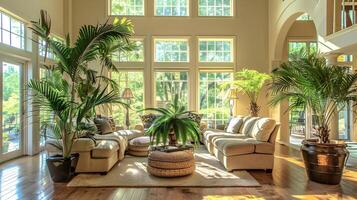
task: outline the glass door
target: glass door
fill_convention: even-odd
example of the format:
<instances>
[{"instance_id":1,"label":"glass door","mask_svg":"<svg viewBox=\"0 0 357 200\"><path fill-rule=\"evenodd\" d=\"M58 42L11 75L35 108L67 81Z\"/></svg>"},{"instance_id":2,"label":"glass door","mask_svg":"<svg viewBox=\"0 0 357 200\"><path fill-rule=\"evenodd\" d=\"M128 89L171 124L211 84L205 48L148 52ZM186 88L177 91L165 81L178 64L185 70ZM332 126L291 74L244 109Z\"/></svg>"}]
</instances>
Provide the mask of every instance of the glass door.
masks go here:
<instances>
[{"instance_id":1,"label":"glass door","mask_svg":"<svg viewBox=\"0 0 357 200\"><path fill-rule=\"evenodd\" d=\"M1 127L0 142L0 160L2 161L16 157L22 155L23 138L22 117L23 113L22 94L22 83L23 85L22 76L22 65L17 63L12 62L0 61L0 71L1 69L0 80L0 123Z\"/></svg>"}]
</instances>

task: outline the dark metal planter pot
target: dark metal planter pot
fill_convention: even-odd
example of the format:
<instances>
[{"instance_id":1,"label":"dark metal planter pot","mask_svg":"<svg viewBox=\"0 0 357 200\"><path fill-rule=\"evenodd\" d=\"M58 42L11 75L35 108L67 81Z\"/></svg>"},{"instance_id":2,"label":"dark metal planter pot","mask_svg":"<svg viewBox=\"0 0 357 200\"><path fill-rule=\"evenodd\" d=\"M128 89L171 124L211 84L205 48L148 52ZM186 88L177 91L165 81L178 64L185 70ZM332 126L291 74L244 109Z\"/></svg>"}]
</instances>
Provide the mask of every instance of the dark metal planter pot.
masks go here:
<instances>
[{"instance_id":1,"label":"dark metal planter pot","mask_svg":"<svg viewBox=\"0 0 357 200\"><path fill-rule=\"evenodd\" d=\"M74 177L75 173L76 166L79 159L79 153L73 153L70 158L68 158L64 159L62 155L58 155L47 157L46 161L50 174L51 177L54 182L68 182Z\"/></svg>"},{"instance_id":2,"label":"dark metal planter pot","mask_svg":"<svg viewBox=\"0 0 357 200\"><path fill-rule=\"evenodd\" d=\"M332 144L334 143L327 144L323 144L319 143L315 140L304 140L302 143L301 149L304 161L307 174L310 180L320 183L334 185L339 184L341 180L346 159L349 153L346 148L346 144Z\"/></svg>"}]
</instances>

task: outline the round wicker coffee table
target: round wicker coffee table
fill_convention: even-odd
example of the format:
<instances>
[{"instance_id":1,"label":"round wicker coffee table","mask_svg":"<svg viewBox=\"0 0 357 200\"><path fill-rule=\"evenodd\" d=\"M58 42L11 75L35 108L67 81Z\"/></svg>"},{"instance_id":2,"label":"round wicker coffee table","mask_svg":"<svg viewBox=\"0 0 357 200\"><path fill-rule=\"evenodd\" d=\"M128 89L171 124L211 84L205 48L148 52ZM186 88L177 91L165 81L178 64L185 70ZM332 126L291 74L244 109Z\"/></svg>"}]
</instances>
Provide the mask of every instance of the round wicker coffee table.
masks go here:
<instances>
[{"instance_id":1,"label":"round wicker coffee table","mask_svg":"<svg viewBox=\"0 0 357 200\"><path fill-rule=\"evenodd\" d=\"M192 150L186 150L182 151L167 152L157 151L153 151L149 152L148 159L148 164L147 169L150 174L154 176L163 177L177 177L186 176L192 174L195 170L195 164L194 155Z\"/></svg>"},{"instance_id":2,"label":"round wicker coffee table","mask_svg":"<svg viewBox=\"0 0 357 200\"><path fill-rule=\"evenodd\" d=\"M141 136L143 137L138 137L133 139L129 141L128 152L131 155L140 157L144 157L148 156L149 149L150 143L150 138L146 136Z\"/></svg>"}]
</instances>

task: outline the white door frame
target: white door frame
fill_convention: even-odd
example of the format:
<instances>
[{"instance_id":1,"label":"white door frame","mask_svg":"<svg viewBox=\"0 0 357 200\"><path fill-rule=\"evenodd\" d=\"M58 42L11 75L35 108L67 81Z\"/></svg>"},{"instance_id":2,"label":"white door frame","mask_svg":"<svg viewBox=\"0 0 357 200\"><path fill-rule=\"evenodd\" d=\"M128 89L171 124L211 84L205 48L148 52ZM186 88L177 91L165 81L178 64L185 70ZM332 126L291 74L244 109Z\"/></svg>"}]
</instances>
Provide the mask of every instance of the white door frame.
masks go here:
<instances>
[{"instance_id":1,"label":"white door frame","mask_svg":"<svg viewBox=\"0 0 357 200\"><path fill-rule=\"evenodd\" d=\"M2 151L2 127L3 115L0 115L0 163L18 157L22 156L24 153L24 146L26 143L24 135L25 135L24 120L24 115L25 107L24 100L24 96L25 68L25 63L17 59L11 59L5 58L0 56L0 72L1 70L0 78L0 82L2 86L3 84L3 72L2 74L3 68L3 62L18 65L20 66L20 100L21 104L20 109L20 139L19 150L17 150L7 153L4 154ZM2 87L0 87L0 111L2 114L2 107L3 91Z\"/></svg>"}]
</instances>

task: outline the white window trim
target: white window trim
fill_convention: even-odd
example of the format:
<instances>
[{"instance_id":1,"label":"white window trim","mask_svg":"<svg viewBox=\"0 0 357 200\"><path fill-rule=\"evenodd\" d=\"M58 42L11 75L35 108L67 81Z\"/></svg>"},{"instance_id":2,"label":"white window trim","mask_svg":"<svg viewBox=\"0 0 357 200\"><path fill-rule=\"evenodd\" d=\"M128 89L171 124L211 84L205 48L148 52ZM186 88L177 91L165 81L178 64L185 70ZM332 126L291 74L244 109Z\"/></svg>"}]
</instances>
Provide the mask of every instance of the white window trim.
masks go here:
<instances>
[{"instance_id":1,"label":"white window trim","mask_svg":"<svg viewBox=\"0 0 357 200\"><path fill-rule=\"evenodd\" d=\"M191 44L191 38L187 36L176 36L178 37L170 36L153 36L152 39L152 55L151 57L153 65L156 68L176 68L174 67L183 68L187 68L191 66L192 59L191 58L191 47L190 42ZM162 62L157 62L156 59L156 44L155 46L157 40L166 41L176 41L174 40L181 41L186 41L187 43L188 50L187 51L187 57L188 55L187 61L177 62L172 62L168 61Z\"/></svg>"},{"instance_id":2,"label":"white window trim","mask_svg":"<svg viewBox=\"0 0 357 200\"><path fill-rule=\"evenodd\" d=\"M153 0L154 2L154 8L153 13L155 17L164 17L175 18L175 17L179 18L186 17L190 17L191 15L191 5L190 7L191 2L190 0L186 0L187 4L187 15L183 16L177 15L157 15L156 10L157 4L157 0ZM199 2L197 0L195 1Z\"/></svg>"},{"instance_id":3,"label":"white window trim","mask_svg":"<svg viewBox=\"0 0 357 200\"><path fill-rule=\"evenodd\" d=\"M231 2L231 15L229 16L213 16L199 15L199 7L200 9L199 1L197 0L197 17L202 18L234 18L236 16L237 10L236 11L237 0L230 0Z\"/></svg>"},{"instance_id":4,"label":"white window trim","mask_svg":"<svg viewBox=\"0 0 357 200\"><path fill-rule=\"evenodd\" d=\"M143 15L126 15L112 14L112 0L108 0L106 1L107 5L106 8L107 16L112 16L129 17L145 17L147 14L147 3L146 1L148 0L143 0Z\"/></svg>"}]
</instances>

